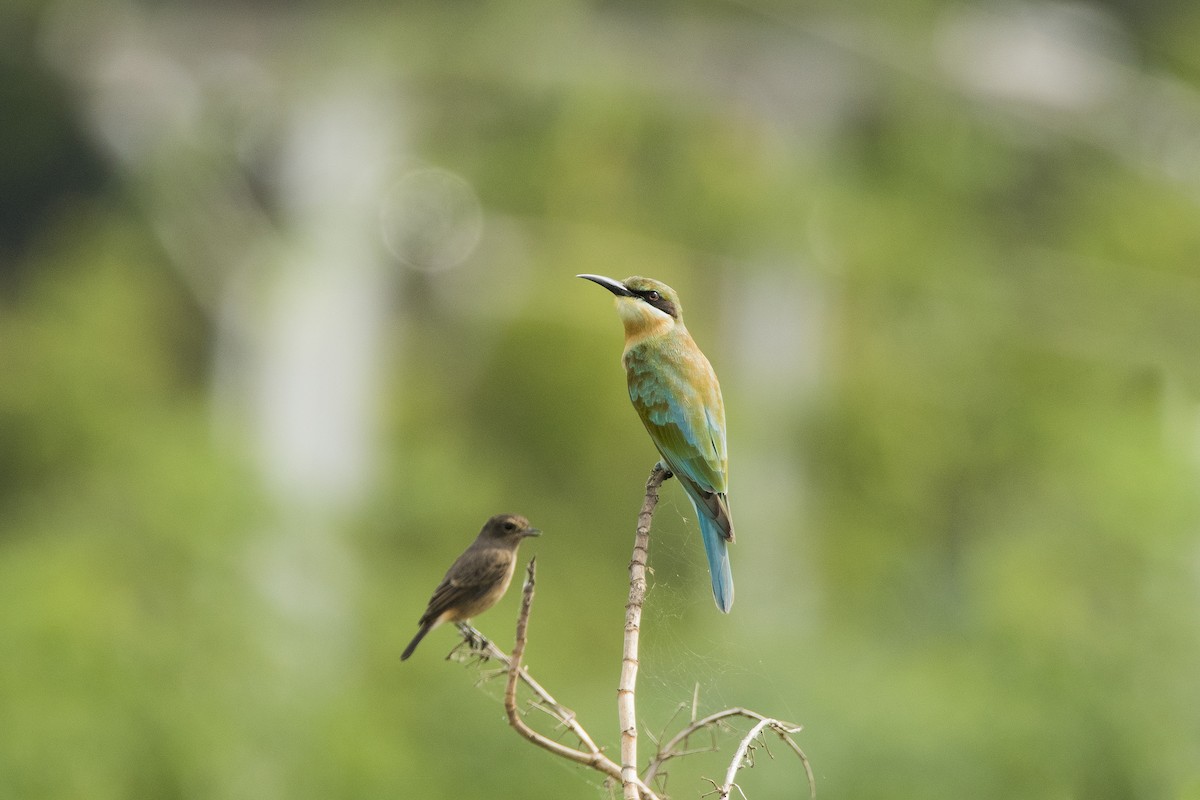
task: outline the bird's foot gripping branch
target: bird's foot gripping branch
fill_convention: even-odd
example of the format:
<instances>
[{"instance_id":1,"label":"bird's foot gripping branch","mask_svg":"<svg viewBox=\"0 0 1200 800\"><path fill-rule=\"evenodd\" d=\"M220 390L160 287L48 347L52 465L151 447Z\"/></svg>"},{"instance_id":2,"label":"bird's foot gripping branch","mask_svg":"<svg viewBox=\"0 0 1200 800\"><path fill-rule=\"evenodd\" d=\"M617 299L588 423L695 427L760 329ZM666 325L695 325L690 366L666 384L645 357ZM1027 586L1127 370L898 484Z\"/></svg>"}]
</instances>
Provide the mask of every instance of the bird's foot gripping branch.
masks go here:
<instances>
[{"instance_id":1,"label":"bird's foot gripping branch","mask_svg":"<svg viewBox=\"0 0 1200 800\"><path fill-rule=\"evenodd\" d=\"M465 622L458 622L456 626L463 638L459 646L460 647L465 645L470 651L486 655L490 642L485 635L469 624Z\"/></svg>"},{"instance_id":2,"label":"bird's foot gripping branch","mask_svg":"<svg viewBox=\"0 0 1200 800\"><path fill-rule=\"evenodd\" d=\"M639 771L637 754L636 685L641 614L646 592L646 567L651 523L661 485L670 475L660 463L652 471L646 485L645 499L638 518L633 555L630 565L630 591L626 607L621 677L618 689L618 724L621 760L619 764L606 755L570 709L560 704L523 666L536 580L536 558L527 564L512 655L506 654L471 627L461 628L465 644L482 639L483 646L470 652L481 662L492 660L504 667L495 674L507 675L504 704L510 726L526 740L558 756L601 772L612 785L621 787L623 800L666 800L666 762L685 756L715 750L718 733L735 731L731 722L739 719L754 723L741 737L721 781L706 777L713 789L696 793L727 800L736 790L740 797L747 795L735 781L738 771L754 764L754 756L760 749L769 754L766 742L768 734L773 734L800 759L811 796L815 797L815 781L808 759L793 738L802 728L741 707L730 708L701 717L698 713L698 696L693 694L690 721L671 737L661 736L645 769ZM553 719L555 729L569 731L576 741L572 746L535 730L526 720L527 713L534 710ZM521 684L532 697L523 703L518 701L518 691ZM702 736L712 744L700 748L694 743Z\"/></svg>"}]
</instances>

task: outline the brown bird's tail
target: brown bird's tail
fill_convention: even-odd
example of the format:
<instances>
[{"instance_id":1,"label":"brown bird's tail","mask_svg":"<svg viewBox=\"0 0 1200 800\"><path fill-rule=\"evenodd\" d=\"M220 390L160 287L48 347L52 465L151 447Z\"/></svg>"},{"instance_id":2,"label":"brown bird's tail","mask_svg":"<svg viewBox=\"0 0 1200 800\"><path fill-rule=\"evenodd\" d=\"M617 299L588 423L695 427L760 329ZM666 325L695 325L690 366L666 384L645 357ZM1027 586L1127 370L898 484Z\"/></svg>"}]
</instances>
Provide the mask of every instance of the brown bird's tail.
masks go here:
<instances>
[{"instance_id":1,"label":"brown bird's tail","mask_svg":"<svg viewBox=\"0 0 1200 800\"><path fill-rule=\"evenodd\" d=\"M428 632L432 629L432 625L427 623L422 625L413 639L405 649L400 657L401 661L407 660L415 650L418 645Z\"/></svg>"}]
</instances>

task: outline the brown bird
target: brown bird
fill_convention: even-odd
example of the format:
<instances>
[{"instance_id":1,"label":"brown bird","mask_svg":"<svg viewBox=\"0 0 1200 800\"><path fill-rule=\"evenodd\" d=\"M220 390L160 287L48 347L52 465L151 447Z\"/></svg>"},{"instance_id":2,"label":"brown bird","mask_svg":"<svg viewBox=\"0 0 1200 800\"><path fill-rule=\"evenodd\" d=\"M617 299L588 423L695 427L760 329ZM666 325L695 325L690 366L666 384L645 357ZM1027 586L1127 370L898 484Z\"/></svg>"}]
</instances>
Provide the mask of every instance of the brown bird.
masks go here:
<instances>
[{"instance_id":1,"label":"brown bird","mask_svg":"<svg viewBox=\"0 0 1200 800\"><path fill-rule=\"evenodd\" d=\"M515 571L517 550L523 538L540 535L540 530L530 527L527 518L518 515L503 514L494 516L487 521L473 543L457 558L435 590L424 613L419 620L420 629L400 657L406 661L429 631L445 622L464 623L494 606L505 594Z\"/></svg>"}]
</instances>

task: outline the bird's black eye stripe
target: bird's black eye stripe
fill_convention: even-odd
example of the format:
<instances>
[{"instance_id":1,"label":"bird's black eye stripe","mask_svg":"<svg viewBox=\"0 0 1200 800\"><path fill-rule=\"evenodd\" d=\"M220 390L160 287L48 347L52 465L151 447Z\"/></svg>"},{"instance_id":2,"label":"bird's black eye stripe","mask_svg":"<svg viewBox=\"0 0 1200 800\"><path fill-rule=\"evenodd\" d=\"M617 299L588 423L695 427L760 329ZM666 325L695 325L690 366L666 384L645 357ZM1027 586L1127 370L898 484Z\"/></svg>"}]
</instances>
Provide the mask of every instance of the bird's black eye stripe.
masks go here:
<instances>
[{"instance_id":1,"label":"bird's black eye stripe","mask_svg":"<svg viewBox=\"0 0 1200 800\"><path fill-rule=\"evenodd\" d=\"M636 290L634 293L649 304L673 317L677 317L677 311L675 305L656 290Z\"/></svg>"}]
</instances>

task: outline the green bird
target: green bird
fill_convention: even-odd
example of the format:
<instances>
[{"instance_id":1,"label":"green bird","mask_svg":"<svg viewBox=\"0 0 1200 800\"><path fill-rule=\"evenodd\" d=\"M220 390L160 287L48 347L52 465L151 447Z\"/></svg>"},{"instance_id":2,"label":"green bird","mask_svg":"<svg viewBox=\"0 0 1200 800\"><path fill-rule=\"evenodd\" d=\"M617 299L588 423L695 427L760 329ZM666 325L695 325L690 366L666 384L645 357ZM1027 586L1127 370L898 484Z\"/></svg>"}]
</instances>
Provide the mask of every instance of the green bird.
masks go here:
<instances>
[{"instance_id":1,"label":"green bird","mask_svg":"<svg viewBox=\"0 0 1200 800\"><path fill-rule=\"evenodd\" d=\"M624 327L625 345L622 360L626 373L630 399L659 453L672 473L678 478L696 511L708 561L713 593L717 606L726 614L733 604L734 590L727 545L735 540L727 495L728 473L724 408L720 387L713 368L686 329L677 292L661 282L643 277L631 277L621 281L599 275L583 274L578 276L603 286L615 296L617 310Z\"/></svg>"}]
</instances>

